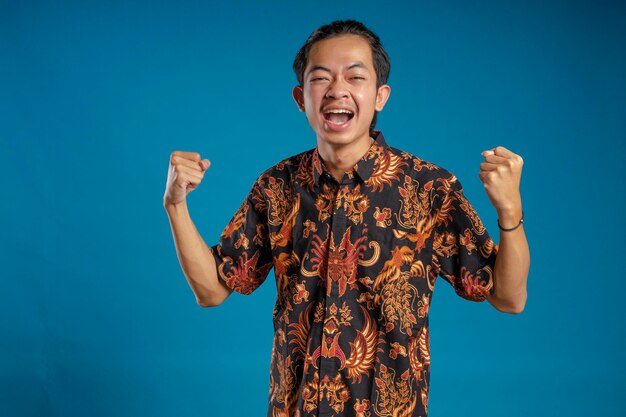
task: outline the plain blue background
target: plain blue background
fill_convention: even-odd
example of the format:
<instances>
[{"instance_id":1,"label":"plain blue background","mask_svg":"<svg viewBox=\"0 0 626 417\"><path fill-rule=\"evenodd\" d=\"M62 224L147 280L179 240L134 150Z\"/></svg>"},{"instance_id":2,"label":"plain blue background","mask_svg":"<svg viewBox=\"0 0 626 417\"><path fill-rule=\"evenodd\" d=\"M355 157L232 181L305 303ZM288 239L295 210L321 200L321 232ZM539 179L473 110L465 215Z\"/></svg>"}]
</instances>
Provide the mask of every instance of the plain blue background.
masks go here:
<instances>
[{"instance_id":1,"label":"plain blue background","mask_svg":"<svg viewBox=\"0 0 626 417\"><path fill-rule=\"evenodd\" d=\"M290 65L298 49L315 27L339 18L358 18L379 34L391 57L391 97L378 122L389 144L449 169L461 179L467 195L497 241L496 216L477 176L481 151L501 144L525 157L522 193L532 257L528 302L522 315L506 315L483 303L473 303L456 296L449 285L440 279L431 309L432 353L430 416L616 416L625 414L624 260L625 250L624 198L626 119L626 7L618 2L546 1L471 1L266 3L129 1L123 2L0 2L0 239L0 416L262 416L266 413L272 333L271 315L276 293L274 274L249 298L234 293L223 305L212 309L199 308L180 268L162 201L170 153L174 150L196 151L213 162L200 187L188 197L192 218L208 245L214 244L260 172L282 159L315 146L315 136L289 95L296 81Z\"/></svg>"}]
</instances>

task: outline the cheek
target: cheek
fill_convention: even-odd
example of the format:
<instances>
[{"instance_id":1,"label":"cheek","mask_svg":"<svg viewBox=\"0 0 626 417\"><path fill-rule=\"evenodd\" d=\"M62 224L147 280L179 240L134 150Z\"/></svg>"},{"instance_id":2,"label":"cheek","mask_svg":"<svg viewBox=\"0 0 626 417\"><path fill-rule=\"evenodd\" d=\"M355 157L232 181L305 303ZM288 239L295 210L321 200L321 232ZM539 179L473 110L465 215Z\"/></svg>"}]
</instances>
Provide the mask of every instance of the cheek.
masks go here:
<instances>
[{"instance_id":1,"label":"cheek","mask_svg":"<svg viewBox=\"0 0 626 417\"><path fill-rule=\"evenodd\" d=\"M375 111L376 103L376 95L369 91L364 91L354 95L355 100L359 108L359 112L363 115L367 116L371 114L372 116Z\"/></svg>"},{"instance_id":2,"label":"cheek","mask_svg":"<svg viewBox=\"0 0 626 417\"><path fill-rule=\"evenodd\" d=\"M305 100L305 112L309 125L313 127L317 126L322 123L320 114L317 110L317 106L309 101Z\"/></svg>"},{"instance_id":3,"label":"cheek","mask_svg":"<svg viewBox=\"0 0 626 417\"><path fill-rule=\"evenodd\" d=\"M309 106L313 105L314 106L318 106L323 98L325 93L323 88L318 86L316 87L307 88L303 93L304 99L305 104Z\"/></svg>"},{"instance_id":4,"label":"cheek","mask_svg":"<svg viewBox=\"0 0 626 417\"><path fill-rule=\"evenodd\" d=\"M311 111L312 110L308 109L306 111L306 116L308 121L311 126L313 126L317 125L318 121L316 113Z\"/></svg>"}]
</instances>

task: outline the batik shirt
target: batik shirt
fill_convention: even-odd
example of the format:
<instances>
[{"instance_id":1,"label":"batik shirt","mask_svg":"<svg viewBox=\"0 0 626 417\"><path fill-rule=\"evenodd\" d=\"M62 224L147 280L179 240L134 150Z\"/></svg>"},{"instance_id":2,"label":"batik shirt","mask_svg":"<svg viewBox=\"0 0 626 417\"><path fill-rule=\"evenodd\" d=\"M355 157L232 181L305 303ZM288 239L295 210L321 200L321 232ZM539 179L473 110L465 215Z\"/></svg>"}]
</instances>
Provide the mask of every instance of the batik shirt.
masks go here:
<instances>
[{"instance_id":1,"label":"batik shirt","mask_svg":"<svg viewBox=\"0 0 626 417\"><path fill-rule=\"evenodd\" d=\"M339 416L427 416L430 363L428 313L436 278L443 277L461 297L482 302L493 290L493 270L497 249L477 214L464 195L459 180L447 170L387 145L381 132L376 131L371 148L339 182L329 173L316 148L283 160L259 176L247 197L223 232L218 244L212 247L220 279L236 292L249 295L264 281L273 266L276 280L277 298L273 313L274 335L270 367L268 417Z\"/></svg>"}]
</instances>

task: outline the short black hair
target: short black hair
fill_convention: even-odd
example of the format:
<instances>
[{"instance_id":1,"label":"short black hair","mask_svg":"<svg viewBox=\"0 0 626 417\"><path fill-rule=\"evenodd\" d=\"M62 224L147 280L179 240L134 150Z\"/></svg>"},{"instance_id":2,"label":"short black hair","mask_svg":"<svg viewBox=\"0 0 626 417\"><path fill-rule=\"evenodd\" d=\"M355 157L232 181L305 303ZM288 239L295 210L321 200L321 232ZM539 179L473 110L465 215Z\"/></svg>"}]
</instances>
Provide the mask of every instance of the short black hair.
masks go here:
<instances>
[{"instance_id":1,"label":"short black hair","mask_svg":"<svg viewBox=\"0 0 626 417\"><path fill-rule=\"evenodd\" d=\"M387 83L390 71L390 60L378 36L362 23L355 20L337 20L317 28L309 37L305 43L298 52L293 63L293 69L296 75L299 85L303 87L304 77L304 72L308 63L309 53L313 44L326 39L349 34L361 36L369 43L372 53L373 64L376 72L376 87L378 88ZM375 112L370 128L370 133L373 132L376 122L377 116L377 112Z\"/></svg>"},{"instance_id":2,"label":"short black hair","mask_svg":"<svg viewBox=\"0 0 626 417\"><path fill-rule=\"evenodd\" d=\"M360 36L367 40L371 48L374 67L375 67L377 79L377 88L387 83L390 70L390 62L387 54L378 36L366 27L363 23L353 20L338 20L328 24L324 25L316 29L309 37L305 43L298 52L293 63L293 68L300 86L303 85L304 72L308 63L309 52L313 44L323 40L342 35L351 34Z\"/></svg>"}]
</instances>

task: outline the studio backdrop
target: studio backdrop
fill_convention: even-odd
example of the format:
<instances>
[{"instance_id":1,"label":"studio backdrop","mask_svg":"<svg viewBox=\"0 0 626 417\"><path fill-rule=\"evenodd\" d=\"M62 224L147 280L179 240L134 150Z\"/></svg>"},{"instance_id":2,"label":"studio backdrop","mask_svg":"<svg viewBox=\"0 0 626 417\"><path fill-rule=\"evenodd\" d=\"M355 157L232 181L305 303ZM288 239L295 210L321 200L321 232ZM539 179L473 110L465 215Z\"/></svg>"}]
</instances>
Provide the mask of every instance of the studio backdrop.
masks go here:
<instances>
[{"instance_id":1,"label":"studio backdrop","mask_svg":"<svg viewBox=\"0 0 626 417\"><path fill-rule=\"evenodd\" d=\"M377 123L389 144L454 172L493 238L498 239L496 216L477 175L484 150L501 145L523 156L522 197L531 261L526 309L519 316L498 312L488 303L474 303L458 297L447 282L438 279L430 313L432 368L429 410L432 417L469 416L624 416L625 275L620 264L625 252L624 200L626 119L626 9L623 2L541 1L282 2L64 1L0 1L0 260L0 415L9 417L192 416L264 416L267 409L273 309L276 296L274 273L249 297L235 293L217 308L200 308L181 270L162 201L171 151L196 151L212 163L200 186L187 198L192 219L208 246L214 244L260 173L284 158L316 147L315 136L290 96L297 79L290 67L298 49L316 27L342 17L361 20L379 35L391 58L390 98Z\"/></svg>"}]
</instances>

